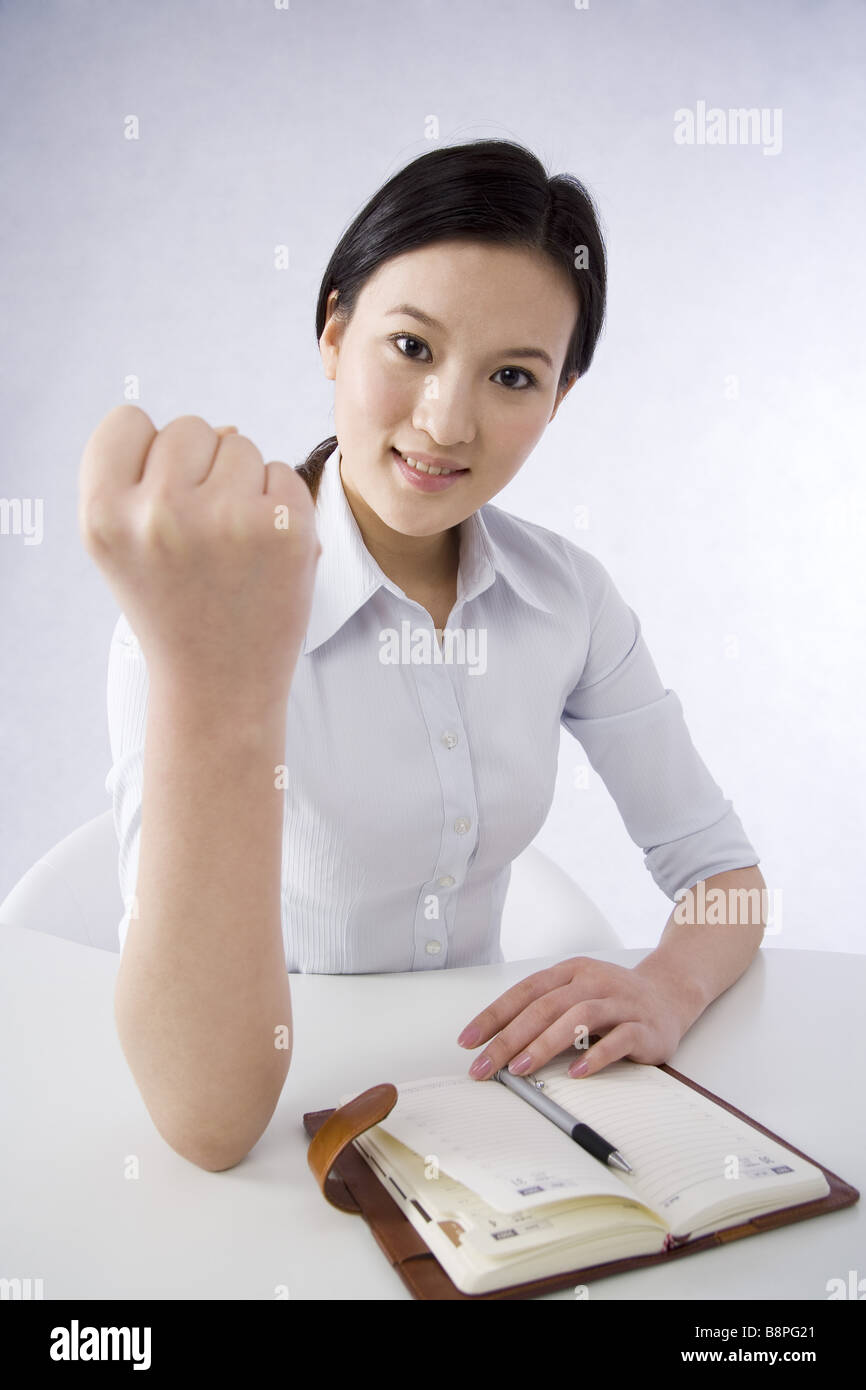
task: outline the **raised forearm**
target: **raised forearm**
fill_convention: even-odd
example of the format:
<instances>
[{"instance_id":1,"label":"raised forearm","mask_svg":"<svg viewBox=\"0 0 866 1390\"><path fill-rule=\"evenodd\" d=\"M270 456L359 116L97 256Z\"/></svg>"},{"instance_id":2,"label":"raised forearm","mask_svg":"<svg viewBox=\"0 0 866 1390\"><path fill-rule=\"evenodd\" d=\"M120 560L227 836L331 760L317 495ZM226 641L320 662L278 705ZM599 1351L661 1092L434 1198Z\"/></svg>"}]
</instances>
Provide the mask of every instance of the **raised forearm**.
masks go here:
<instances>
[{"instance_id":1,"label":"raised forearm","mask_svg":"<svg viewBox=\"0 0 866 1390\"><path fill-rule=\"evenodd\" d=\"M708 878L688 891L671 913L658 946L635 967L636 972L671 986L681 1010L685 1032L710 1003L742 975L758 951L766 924L767 899L764 879L757 865L719 873Z\"/></svg>"},{"instance_id":2,"label":"raised forearm","mask_svg":"<svg viewBox=\"0 0 866 1390\"><path fill-rule=\"evenodd\" d=\"M233 1166L256 1143L273 1113L288 1070L291 1053L291 1002L280 921L280 868L284 793L274 788L274 768L284 760L286 700L250 690L241 695L152 680L148 703L136 916L131 919L115 986L115 1018L124 1054L155 1125L167 1142L191 1161L210 1169ZM282 1026L288 1045L276 1047L276 1030Z\"/></svg>"}]
</instances>

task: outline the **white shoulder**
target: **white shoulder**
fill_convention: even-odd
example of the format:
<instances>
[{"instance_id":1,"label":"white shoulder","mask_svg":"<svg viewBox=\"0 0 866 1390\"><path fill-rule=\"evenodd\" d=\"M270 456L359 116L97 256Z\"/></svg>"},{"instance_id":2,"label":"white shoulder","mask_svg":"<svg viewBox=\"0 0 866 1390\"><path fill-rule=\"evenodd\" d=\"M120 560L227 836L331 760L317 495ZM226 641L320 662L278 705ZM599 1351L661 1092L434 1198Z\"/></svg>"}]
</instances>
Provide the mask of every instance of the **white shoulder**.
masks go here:
<instances>
[{"instance_id":1,"label":"white shoulder","mask_svg":"<svg viewBox=\"0 0 866 1390\"><path fill-rule=\"evenodd\" d=\"M552 529L516 516L488 502L482 509L485 522L494 541L510 553L529 563L536 573L558 579L564 588L571 591L584 601L593 627L615 586L608 571L602 562L593 554Z\"/></svg>"}]
</instances>

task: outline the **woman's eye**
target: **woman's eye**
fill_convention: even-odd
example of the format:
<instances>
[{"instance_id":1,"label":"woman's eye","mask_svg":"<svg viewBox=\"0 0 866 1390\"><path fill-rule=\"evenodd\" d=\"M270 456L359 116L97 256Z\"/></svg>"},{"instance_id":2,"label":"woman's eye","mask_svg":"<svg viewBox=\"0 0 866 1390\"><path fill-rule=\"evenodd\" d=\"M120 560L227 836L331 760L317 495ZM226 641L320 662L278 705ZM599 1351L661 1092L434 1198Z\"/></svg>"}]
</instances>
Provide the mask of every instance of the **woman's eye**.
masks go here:
<instances>
[{"instance_id":1,"label":"woman's eye","mask_svg":"<svg viewBox=\"0 0 866 1390\"><path fill-rule=\"evenodd\" d=\"M410 335L400 334L393 337L392 341L396 344L403 342L412 343L426 349L426 345L419 339ZM397 349L405 356L409 357L412 360L416 360L413 354L407 353L401 348Z\"/></svg>"},{"instance_id":2,"label":"woman's eye","mask_svg":"<svg viewBox=\"0 0 866 1390\"><path fill-rule=\"evenodd\" d=\"M524 370L513 367L508 367L501 369L496 375L505 372L519 375L526 378L526 385L517 388L513 384L505 383L511 389L523 390L535 385L535 380L531 373Z\"/></svg>"}]
</instances>

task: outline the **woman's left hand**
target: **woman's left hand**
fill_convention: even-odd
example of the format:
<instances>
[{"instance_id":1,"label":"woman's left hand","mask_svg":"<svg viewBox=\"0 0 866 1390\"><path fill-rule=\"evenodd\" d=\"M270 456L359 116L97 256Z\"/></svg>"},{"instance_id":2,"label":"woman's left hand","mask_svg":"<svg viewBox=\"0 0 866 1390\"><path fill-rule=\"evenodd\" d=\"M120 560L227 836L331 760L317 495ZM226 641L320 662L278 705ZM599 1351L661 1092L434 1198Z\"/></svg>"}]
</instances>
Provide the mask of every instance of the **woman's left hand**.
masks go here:
<instances>
[{"instance_id":1,"label":"woman's left hand","mask_svg":"<svg viewBox=\"0 0 866 1390\"><path fill-rule=\"evenodd\" d=\"M652 966L651 956L632 968L578 956L537 972L510 988L471 1021L458 1040L465 1047L476 1047L493 1039L468 1071L476 1079L490 1079L496 1070L507 1067L515 1074L533 1072L567 1048L579 1049L568 1072L574 1076L583 1062L583 1075L592 1075L614 1061L625 1057L640 1063L657 1064L667 1061L702 1009L678 981ZM588 1048L589 1035L598 1035L600 1039Z\"/></svg>"}]
</instances>

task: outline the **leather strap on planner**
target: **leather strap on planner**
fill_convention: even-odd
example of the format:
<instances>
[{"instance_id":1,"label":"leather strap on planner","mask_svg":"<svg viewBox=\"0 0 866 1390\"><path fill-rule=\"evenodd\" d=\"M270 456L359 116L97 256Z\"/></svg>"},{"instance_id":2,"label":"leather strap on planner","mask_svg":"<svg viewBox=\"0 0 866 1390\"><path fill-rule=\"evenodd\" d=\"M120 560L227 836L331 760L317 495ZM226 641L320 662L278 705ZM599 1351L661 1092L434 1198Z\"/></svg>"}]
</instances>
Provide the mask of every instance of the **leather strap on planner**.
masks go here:
<instances>
[{"instance_id":1,"label":"leather strap on planner","mask_svg":"<svg viewBox=\"0 0 866 1390\"><path fill-rule=\"evenodd\" d=\"M382 1083L372 1087L333 1111L317 1131L308 1149L307 1157L308 1163L324 1196L333 1205L344 1211L360 1213L361 1208L341 1178L331 1172L343 1151L359 1135L385 1118L393 1108L398 1098L397 1087L390 1083Z\"/></svg>"}]
</instances>

